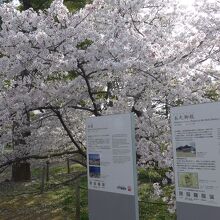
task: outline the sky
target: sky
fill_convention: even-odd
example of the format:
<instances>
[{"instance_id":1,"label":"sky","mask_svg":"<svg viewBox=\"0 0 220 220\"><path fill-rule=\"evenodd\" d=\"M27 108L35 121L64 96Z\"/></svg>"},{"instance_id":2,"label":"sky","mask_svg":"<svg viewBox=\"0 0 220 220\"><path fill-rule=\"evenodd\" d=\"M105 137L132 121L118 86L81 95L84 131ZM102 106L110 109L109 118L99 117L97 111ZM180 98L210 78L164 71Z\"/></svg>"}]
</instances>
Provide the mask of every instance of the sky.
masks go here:
<instances>
[{"instance_id":1,"label":"sky","mask_svg":"<svg viewBox=\"0 0 220 220\"><path fill-rule=\"evenodd\" d=\"M193 4L194 0L180 0L181 4L188 5L189 5L189 6Z\"/></svg>"},{"instance_id":2,"label":"sky","mask_svg":"<svg viewBox=\"0 0 220 220\"><path fill-rule=\"evenodd\" d=\"M13 4L17 6L18 5L20 4L19 1L20 0L13 0Z\"/></svg>"},{"instance_id":3,"label":"sky","mask_svg":"<svg viewBox=\"0 0 220 220\"><path fill-rule=\"evenodd\" d=\"M178 0L182 3L181 4L189 6L193 5L193 2L194 4L195 0ZM217 0L207 0L205 1L209 3L213 3Z\"/></svg>"}]
</instances>

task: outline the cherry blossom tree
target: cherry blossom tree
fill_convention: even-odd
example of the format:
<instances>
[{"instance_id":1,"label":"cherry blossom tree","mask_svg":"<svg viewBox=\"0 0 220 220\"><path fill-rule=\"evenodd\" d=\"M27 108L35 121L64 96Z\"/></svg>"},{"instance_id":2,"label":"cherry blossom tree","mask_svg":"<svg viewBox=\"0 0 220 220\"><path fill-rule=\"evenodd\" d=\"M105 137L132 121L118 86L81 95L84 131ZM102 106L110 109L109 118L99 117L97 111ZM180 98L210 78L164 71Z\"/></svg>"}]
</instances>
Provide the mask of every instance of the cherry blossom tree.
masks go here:
<instances>
[{"instance_id":1,"label":"cherry blossom tree","mask_svg":"<svg viewBox=\"0 0 220 220\"><path fill-rule=\"evenodd\" d=\"M0 36L0 61L1 71L0 75L1 107L0 115L1 131L1 145L8 145L18 140L18 148L10 154L4 154L1 158L1 169L18 161L72 154L82 155L83 161L75 160L81 163L85 162L86 149L84 121L87 117L126 112L133 112L136 116L136 132L138 165L143 166L155 166L168 169L167 175L168 179L172 179L172 151L170 140L169 111L171 106L209 101L208 90L213 88L213 73L207 72L208 66L212 65L213 72L216 68L213 62L217 60L218 48L216 39L209 31L209 25L218 22L217 14L213 8L213 18L205 16L208 4L202 4L192 10L188 11L176 1L161 0L155 1L148 0L124 1L117 0L113 1L96 0L85 8L75 13L70 13L61 0L55 0L48 10L36 12L31 9L20 12L8 3L0 7L0 14L2 21ZM12 134L12 129L16 129L16 137ZM214 27L213 34L217 31Z\"/></svg>"}]
</instances>

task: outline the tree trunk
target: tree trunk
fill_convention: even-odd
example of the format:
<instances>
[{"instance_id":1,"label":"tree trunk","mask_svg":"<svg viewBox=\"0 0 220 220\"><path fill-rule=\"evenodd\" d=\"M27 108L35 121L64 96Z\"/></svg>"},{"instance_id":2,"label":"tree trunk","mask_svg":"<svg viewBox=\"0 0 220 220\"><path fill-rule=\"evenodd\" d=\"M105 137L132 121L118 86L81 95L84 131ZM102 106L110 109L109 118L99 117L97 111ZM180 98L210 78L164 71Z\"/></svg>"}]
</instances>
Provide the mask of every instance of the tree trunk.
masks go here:
<instances>
[{"instance_id":1,"label":"tree trunk","mask_svg":"<svg viewBox=\"0 0 220 220\"><path fill-rule=\"evenodd\" d=\"M68 157L67 160L67 173L70 174L70 161Z\"/></svg>"},{"instance_id":2,"label":"tree trunk","mask_svg":"<svg viewBox=\"0 0 220 220\"><path fill-rule=\"evenodd\" d=\"M12 181L17 182L22 182L29 181L31 180L31 176L30 163L29 163L25 161L23 162L19 162L12 165Z\"/></svg>"},{"instance_id":3,"label":"tree trunk","mask_svg":"<svg viewBox=\"0 0 220 220\"><path fill-rule=\"evenodd\" d=\"M28 112L25 117L24 115L23 121L17 122L19 121L14 121L13 124L13 128L12 132L13 136L13 149L14 153L18 158L23 156L24 155L28 155L30 151L29 147L24 139L31 135L30 128L30 120ZM12 165L12 178L11 176L12 181L19 182L23 182L30 181L31 179L31 174L30 163L24 160L24 161L17 162Z\"/></svg>"},{"instance_id":4,"label":"tree trunk","mask_svg":"<svg viewBox=\"0 0 220 220\"><path fill-rule=\"evenodd\" d=\"M45 183L45 174L46 168L47 167L43 166L41 180L41 193L45 192L44 191Z\"/></svg>"},{"instance_id":5,"label":"tree trunk","mask_svg":"<svg viewBox=\"0 0 220 220\"><path fill-rule=\"evenodd\" d=\"M50 178L49 175L49 170L50 162L48 160L46 163L46 181L48 182Z\"/></svg>"}]
</instances>

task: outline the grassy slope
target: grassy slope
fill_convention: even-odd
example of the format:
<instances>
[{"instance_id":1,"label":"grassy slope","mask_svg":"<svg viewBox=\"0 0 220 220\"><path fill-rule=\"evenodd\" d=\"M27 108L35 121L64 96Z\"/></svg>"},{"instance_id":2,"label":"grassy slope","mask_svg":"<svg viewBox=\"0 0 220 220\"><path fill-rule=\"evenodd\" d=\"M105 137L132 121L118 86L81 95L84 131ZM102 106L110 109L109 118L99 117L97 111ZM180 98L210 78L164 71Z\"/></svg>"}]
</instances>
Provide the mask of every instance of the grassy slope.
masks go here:
<instances>
[{"instance_id":1,"label":"grassy slope","mask_svg":"<svg viewBox=\"0 0 220 220\"><path fill-rule=\"evenodd\" d=\"M86 171L81 167L74 164L71 168L71 174L67 174L65 165L51 168L50 173L51 177L49 183L46 184L45 191L42 195L40 192L40 183L41 169L34 169L32 173L34 181L24 184L10 185L10 183L4 183L8 187L4 188L3 182L0 186L0 204L0 220L42 220L63 220L74 219L75 207L75 191L76 187L73 182L63 185L60 183L72 178L79 172ZM140 210L141 220L173 220L174 216L169 214L167 210L167 206L162 204L162 201L153 197L153 190L151 182L161 179L161 174L153 170L148 170L147 172L143 169L139 171L139 197L142 202L140 204ZM88 220L87 199L87 181L86 176L80 179L81 193L81 220ZM168 186L167 191L168 192L172 189ZM147 203L147 201L156 202L154 203Z\"/></svg>"},{"instance_id":2,"label":"grassy slope","mask_svg":"<svg viewBox=\"0 0 220 220\"><path fill-rule=\"evenodd\" d=\"M64 185L60 184L60 183L65 181L74 177L74 174L78 174L80 172L85 170L81 167L75 165L71 167L73 172L70 174L66 174L66 167L55 167L50 170L50 180L45 186L45 191L42 195L40 192L41 186L41 180L40 182L41 170L39 169L34 169L32 173L34 180L30 183L15 184L11 183L1 183L0 188L0 220L30 220L28 219L37 220L47 220L54 219L52 220L67 219L74 219L74 212L75 214L74 206L75 200L74 196L75 186L72 182ZM82 177L81 181L81 185L86 185L86 179ZM84 194L82 197L86 197Z\"/></svg>"}]
</instances>

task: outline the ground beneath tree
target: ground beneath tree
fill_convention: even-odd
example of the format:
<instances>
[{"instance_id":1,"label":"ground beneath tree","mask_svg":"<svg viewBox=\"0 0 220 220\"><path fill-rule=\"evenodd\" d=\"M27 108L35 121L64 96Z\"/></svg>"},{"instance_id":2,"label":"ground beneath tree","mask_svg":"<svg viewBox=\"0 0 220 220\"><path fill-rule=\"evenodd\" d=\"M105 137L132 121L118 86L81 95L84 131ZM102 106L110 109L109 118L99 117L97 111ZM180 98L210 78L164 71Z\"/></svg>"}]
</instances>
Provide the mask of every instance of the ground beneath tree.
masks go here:
<instances>
[{"instance_id":1,"label":"ground beneath tree","mask_svg":"<svg viewBox=\"0 0 220 220\"><path fill-rule=\"evenodd\" d=\"M56 165L50 168L50 180L45 185L44 192L41 194L42 186L42 167L32 169L32 181L28 183L16 183L8 181L9 175L6 173L0 175L0 220L75 220L76 204L76 186L80 184L80 197L81 215L80 220L88 220L87 187L87 181L86 176L73 180L81 174L85 175L85 168L78 165L71 165L71 174L68 174L64 163L63 165ZM169 206L160 199L155 199L152 183L163 180L160 172L153 170L139 169L139 196L140 220L175 220L175 215L169 213L168 210ZM166 186L166 194L169 195L173 192L172 186Z\"/></svg>"},{"instance_id":2,"label":"ground beneath tree","mask_svg":"<svg viewBox=\"0 0 220 220\"><path fill-rule=\"evenodd\" d=\"M0 183L0 220L67 220L72 219L74 220L75 216L75 190L76 188L74 179L80 175L84 171L82 167L78 166L71 167L74 171L69 174L66 173L66 168L61 166L52 168L50 174L50 181L45 184L45 188L43 193L41 193L42 186L41 179L41 169L37 169L33 170L33 180L28 183L17 183L11 182L7 180ZM85 187L86 183L86 179L81 177L81 185ZM81 192L82 196L82 200L86 198L86 192Z\"/></svg>"}]
</instances>

